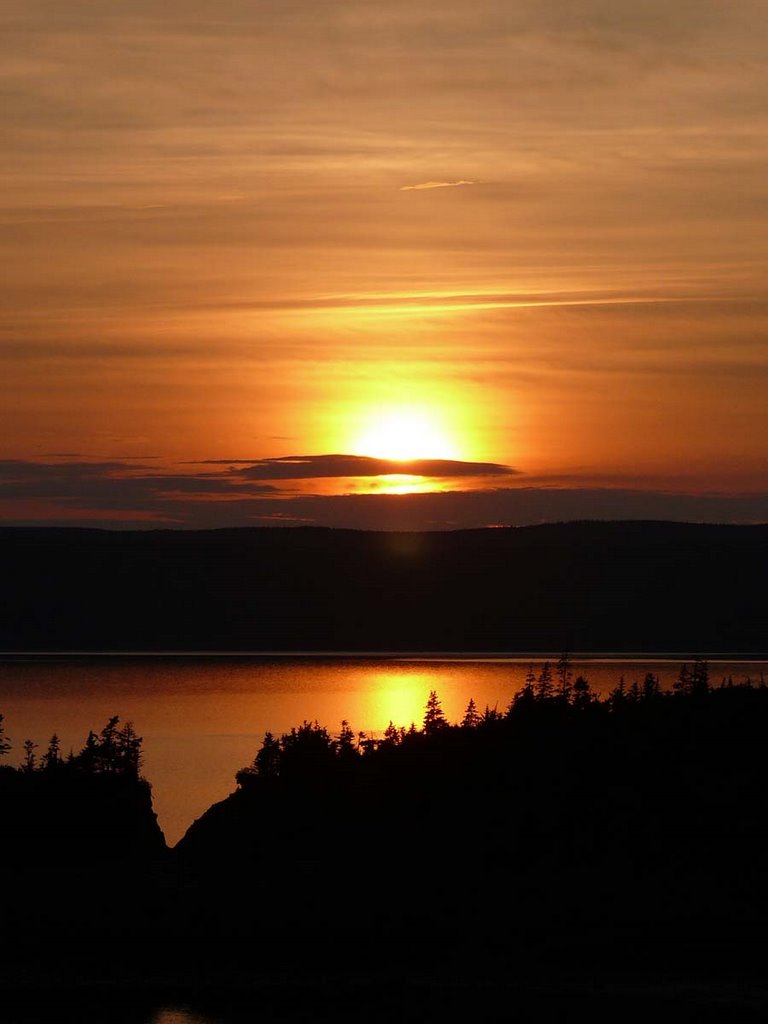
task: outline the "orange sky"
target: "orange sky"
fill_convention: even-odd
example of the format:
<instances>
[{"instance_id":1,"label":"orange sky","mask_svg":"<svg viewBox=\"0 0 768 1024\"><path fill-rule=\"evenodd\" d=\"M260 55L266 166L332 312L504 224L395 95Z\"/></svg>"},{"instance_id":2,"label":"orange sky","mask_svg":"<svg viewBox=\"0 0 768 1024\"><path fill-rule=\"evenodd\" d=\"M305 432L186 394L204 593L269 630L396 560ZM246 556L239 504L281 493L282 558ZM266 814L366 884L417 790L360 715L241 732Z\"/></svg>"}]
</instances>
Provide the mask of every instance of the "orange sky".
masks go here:
<instances>
[{"instance_id":1,"label":"orange sky","mask_svg":"<svg viewBox=\"0 0 768 1024\"><path fill-rule=\"evenodd\" d=\"M768 19L759 0L644 1L424 0L261 0L109 0L6 0L0 15L4 99L0 250L2 263L0 511L7 522L88 521L217 525L293 517L289 504L264 508L273 497L301 499L295 519L354 526L357 513L304 499L398 488L374 475L260 482L234 494L225 478L193 480L205 460L223 460L215 471L241 482L227 466L294 456L406 454L507 467L515 472L455 470L429 487L485 492L470 515L452 498L416 525L478 525L581 513L578 493L599 489L661 496L656 504L605 506L629 513L678 514L663 496L702 497L685 515L742 519L765 518L768 320L765 286ZM519 512L506 491L572 490L574 503ZM389 454L380 442L386 428L401 438ZM496 510L487 495L504 490Z\"/></svg>"}]
</instances>

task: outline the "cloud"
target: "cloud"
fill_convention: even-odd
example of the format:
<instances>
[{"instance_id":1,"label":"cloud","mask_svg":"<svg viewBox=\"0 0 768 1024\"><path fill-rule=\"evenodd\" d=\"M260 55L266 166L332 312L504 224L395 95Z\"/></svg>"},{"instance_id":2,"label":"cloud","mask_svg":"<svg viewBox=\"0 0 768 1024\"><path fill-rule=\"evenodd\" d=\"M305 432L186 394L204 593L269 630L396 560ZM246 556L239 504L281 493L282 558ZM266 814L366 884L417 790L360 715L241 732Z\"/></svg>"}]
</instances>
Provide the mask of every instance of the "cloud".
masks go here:
<instances>
[{"instance_id":1,"label":"cloud","mask_svg":"<svg viewBox=\"0 0 768 1024\"><path fill-rule=\"evenodd\" d=\"M515 475L518 471L502 464L438 459L421 459L404 462L354 455L331 454L319 455L290 456L263 460L206 460L198 465L214 465L245 466L241 469L233 469L232 473L253 480L278 480L365 477L376 477L390 475L411 475L447 479L458 478Z\"/></svg>"},{"instance_id":2,"label":"cloud","mask_svg":"<svg viewBox=\"0 0 768 1024\"><path fill-rule=\"evenodd\" d=\"M99 526L110 528L149 528L154 527L207 528L303 524L327 527L380 530L443 530L497 526L521 526L544 522L580 520L655 520L739 523L768 522L768 491L751 494L691 493L619 487L516 486L404 495L366 494L323 495L291 493L247 475L251 470L274 473L271 479L294 479L279 473L319 472L323 464L335 472L342 468L339 459L356 459L348 455L274 460L233 470L184 474L138 472L134 466L119 463L50 465L19 460L0 462L0 511L4 525ZM494 464L448 462L453 472L470 476L480 467L493 476ZM382 460L364 460L370 471L391 466ZM507 467L496 467L499 477L511 472ZM429 460L432 467L446 464L440 460Z\"/></svg>"},{"instance_id":3,"label":"cloud","mask_svg":"<svg viewBox=\"0 0 768 1024\"><path fill-rule=\"evenodd\" d=\"M469 186L477 184L475 181L462 179L454 181L431 181L410 185L401 186L400 191L417 190L421 190L465 186Z\"/></svg>"},{"instance_id":4,"label":"cloud","mask_svg":"<svg viewBox=\"0 0 768 1024\"><path fill-rule=\"evenodd\" d=\"M58 506L74 506L88 510L109 509L167 517L169 513L183 521L185 507L198 499L238 500L277 493L273 486L224 473L177 474L153 471L147 472L150 468L123 462L94 462L38 463L21 460L0 460L0 501L10 508L15 502L32 502L48 504L54 517Z\"/></svg>"}]
</instances>

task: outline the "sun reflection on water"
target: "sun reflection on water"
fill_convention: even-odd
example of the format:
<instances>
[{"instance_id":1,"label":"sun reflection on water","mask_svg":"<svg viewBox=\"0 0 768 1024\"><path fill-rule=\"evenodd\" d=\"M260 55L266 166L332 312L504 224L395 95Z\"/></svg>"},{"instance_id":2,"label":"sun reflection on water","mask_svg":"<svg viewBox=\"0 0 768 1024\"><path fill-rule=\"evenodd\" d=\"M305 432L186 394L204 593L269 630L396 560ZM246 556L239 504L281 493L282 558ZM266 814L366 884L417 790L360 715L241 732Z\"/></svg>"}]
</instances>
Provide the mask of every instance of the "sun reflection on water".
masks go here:
<instances>
[{"instance_id":1,"label":"sun reflection on water","mask_svg":"<svg viewBox=\"0 0 768 1024\"><path fill-rule=\"evenodd\" d=\"M434 678L432 673L407 670L401 671L372 671L368 673L362 703L363 717L373 731L384 731L391 720L396 726L409 726L413 722L420 728L424 712L425 704L430 691L434 686Z\"/></svg>"}]
</instances>

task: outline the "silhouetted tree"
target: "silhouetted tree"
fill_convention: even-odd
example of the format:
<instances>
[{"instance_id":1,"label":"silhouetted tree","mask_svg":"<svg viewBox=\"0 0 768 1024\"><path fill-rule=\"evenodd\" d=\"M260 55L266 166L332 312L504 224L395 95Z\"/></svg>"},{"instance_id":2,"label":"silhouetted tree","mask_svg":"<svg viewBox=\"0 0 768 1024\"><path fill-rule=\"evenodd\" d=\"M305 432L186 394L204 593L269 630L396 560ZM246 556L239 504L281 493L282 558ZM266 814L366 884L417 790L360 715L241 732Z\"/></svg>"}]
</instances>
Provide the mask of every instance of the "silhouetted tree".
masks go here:
<instances>
[{"instance_id":1,"label":"silhouetted tree","mask_svg":"<svg viewBox=\"0 0 768 1024\"><path fill-rule=\"evenodd\" d=\"M629 702L626 690L626 686L624 676L622 675L617 685L609 694L607 700L607 705L612 712L618 712L624 709Z\"/></svg>"},{"instance_id":2,"label":"silhouetted tree","mask_svg":"<svg viewBox=\"0 0 768 1024\"><path fill-rule=\"evenodd\" d=\"M56 770L61 767L63 763L60 750L60 743L57 734L54 733L49 743L48 749L41 759L41 770L50 771Z\"/></svg>"},{"instance_id":3,"label":"silhouetted tree","mask_svg":"<svg viewBox=\"0 0 768 1024\"><path fill-rule=\"evenodd\" d=\"M470 698L461 723L462 728L474 728L480 723L480 716L477 710L475 702L473 698Z\"/></svg>"},{"instance_id":4,"label":"silhouetted tree","mask_svg":"<svg viewBox=\"0 0 768 1024\"><path fill-rule=\"evenodd\" d=\"M592 691L588 681L584 676L580 675L574 681L572 689L572 704L575 710L583 710L590 706L595 700L595 696Z\"/></svg>"},{"instance_id":5,"label":"silhouetted tree","mask_svg":"<svg viewBox=\"0 0 768 1024\"><path fill-rule=\"evenodd\" d=\"M253 767L259 776L267 778L273 778L279 775L281 752L280 742L271 732L267 731L264 736L262 745L255 757Z\"/></svg>"},{"instance_id":6,"label":"silhouetted tree","mask_svg":"<svg viewBox=\"0 0 768 1024\"><path fill-rule=\"evenodd\" d=\"M4 716L0 713L0 756L3 756L11 750L11 744L9 738L6 736L4 728Z\"/></svg>"},{"instance_id":7,"label":"silhouetted tree","mask_svg":"<svg viewBox=\"0 0 768 1024\"><path fill-rule=\"evenodd\" d=\"M430 735L442 729L447 727L448 723L446 719L439 699L435 690L430 692L426 705L423 723L423 731L425 735Z\"/></svg>"},{"instance_id":8,"label":"silhouetted tree","mask_svg":"<svg viewBox=\"0 0 768 1024\"><path fill-rule=\"evenodd\" d=\"M403 727L397 728L392 721L391 719L384 733L382 745L393 747L400 745L405 734L405 731Z\"/></svg>"},{"instance_id":9,"label":"silhouetted tree","mask_svg":"<svg viewBox=\"0 0 768 1024\"><path fill-rule=\"evenodd\" d=\"M24 754L24 758L20 766L20 770L26 773L34 772L36 768L36 756L34 752L38 745L30 739L26 739L23 744Z\"/></svg>"},{"instance_id":10,"label":"silhouetted tree","mask_svg":"<svg viewBox=\"0 0 768 1024\"><path fill-rule=\"evenodd\" d=\"M358 757L358 753L355 746L355 734L348 722L345 718L341 723L340 731L335 742L335 750L338 758L345 763L349 763Z\"/></svg>"},{"instance_id":11,"label":"silhouetted tree","mask_svg":"<svg viewBox=\"0 0 768 1024\"><path fill-rule=\"evenodd\" d=\"M661 694L659 680L657 676L650 672L645 675L642 687L642 699L647 702L657 699Z\"/></svg>"},{"instance_id":12,"label":"silhouetted tree","mask_svg":"<svg viewBox=\"0 0 768 1024\"><path fill-rule=\"evenodd\" d=\"M499 712L497 706L492 707L491 709L489 705L486 705L480 721L480 725L490 725L490 724L502 721L504 716Z\"/></svg>"},{"instance_id":13,"label":"silhouetted tree","mask_svg":"<svg viewBox=\"0 0 768 1024\"><path fill-rule=\"evenodd\" d=\"M708 664L705 659L697 657L694 661L693 667L690 678L690 692L695 695L700 696L709 693L709 677Z\"/></svg>"},{"instance_id":14,"label":"silhouetted tree","mask_svg":"<svg viewBox=\"0 0 768 1024\"><path fill-rule=\"evenodd\" d=\"M142 760L142 754L141 750L142 738L137 735L132 722L126 722L121 729L117 731L114 737L114 756L115 770L122 774L138 777L140 772Z\"/></svg>"},{"instance_id":15,"label":"silhouetted tree","mask_svg":"<svg viewBox=\"0 0 768 1024\"><path fill-rule=\"evenodd\" d=\"M88 734L83 748L78 755L74 756L73 764L87 772L94 772L98 770L97 763L98 762L99 750L98 738L91 729Z\"/></svg>"},{"instance_id":16,"label":"silhouetted tree","mask_svg":"<svg viewBox=\"0 0 768 1024\"><path fill-rule=\"evenodd\" d=\"M118 742L118 730L119 716L112 716L99 735L97 760L98 770L102 772L114 772L118 770L119 763Z\"/></svg>"},{"instance_id":17,"label":"silhouetted tree","mask_svg":"<svg viewBox=\"0 0 768 1024\"><path fill-rule=\"evenodd\" d=\"M673 690L679 695L690 695L692 683L691 674L687 664L684 663L681 667L678 677L673 684Z\"/></svg>"},{"instance_id":18,"label":"silhouetted tree","mask_svg":"<svg viewBox=\"0 0 768 1024\"><path fill-rule=\"evenodd\" d=\"M549 662L545 661L542 666L536 684L536 698L539 700L546 700L552 697L554 691L552 669Z\"/></svg>"},{"instance_id":19,"label":"silhouetted tree","mask_svg":"<svg viewBox=\"0 0 768 1024\"><path fill-rule=\"evenodd\" d=\"M381 741L374 737L368 735L364 732L360 732L358 740L358 748L363 756L368 756L372 755L378 750L381 745Z\"/></svg>"},{"instance_id":20,"label":"silhouetted tree","mask_svg":"<svg viewBox=\"0 0 768 1024\"><path fill-rule=\"evenodd\" d=\"M556 672L558 682L557 695L564 703L569 703L571 695L571 682L572 674L570 658L566 651L560 657L557 663Z\"/></svg>"},{"instance_id":21,"label":"silhouetted tree","mask_svg":"<svg viewBox=\"0 0 768 1024\"><path fill-rule=\"evenodd\" d=\"M332 768L335 758L334 744L327 730L316 722L305 721L300 727L291 729L290 733L283 734L280 741L281 751L280 770L282 774L291 774L297 776L309 776L315 773L327 771Z\"/></svg>"},{"instance_id":22,"label":"silhouetted tree","mask_svg":"<svg viewBox=\"0 0 768 1024\"><path fill-rule=\"evenodd\" d=\"M532 706L536 698L535 686L536 682L536 677L532 665L529 665L525 678L523 687L514 695L507 711L508 718L514 713Z\"/></svg>"}]
</instances>

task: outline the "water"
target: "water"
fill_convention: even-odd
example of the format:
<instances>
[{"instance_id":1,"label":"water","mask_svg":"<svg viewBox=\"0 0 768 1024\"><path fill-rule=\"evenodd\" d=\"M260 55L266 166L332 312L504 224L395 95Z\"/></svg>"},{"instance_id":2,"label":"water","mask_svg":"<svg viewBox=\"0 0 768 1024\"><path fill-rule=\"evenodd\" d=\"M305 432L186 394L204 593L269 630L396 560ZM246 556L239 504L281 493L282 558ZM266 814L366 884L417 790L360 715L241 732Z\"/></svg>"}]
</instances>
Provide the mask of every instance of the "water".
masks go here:
<instances>
[{"instance_id":1,"label":"water","mask_svg":"<svg viewBox=\"0 0 768 1024\"><path fill-rule=\"evenodd\" d=\"M335 733L344 717L355 729L379 735L391 720L398 725L420 724L429 690L437 690L449 721L459 720L471 696L481 710L487 705L504 709L523 682L531 658L443 659L388 659L227 656L193 657L50 657L0 661L0 708L13 748L7 760L18 764L24 739L32 738L43 750L54 731L60 736L63 751L80 750L89 729L99 730L113 714L132 721L144 739L144 774L152 782L155 809L169 844L175 844L196 817L234 790L234 772L252 761L266 730L279 733L305 720L316 720ZM663 687L671 687L681 665L680 659L591 658L574 661L574 671L584 673L598 692L608 692L623 674L628 683L650 671L660 675ZM768 662L710 659L710 671L714 684L724 677L759 679Z\"/></svg>"}]
</instances>

